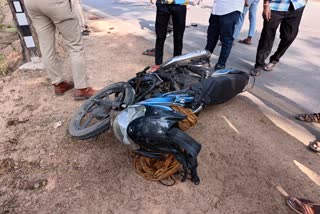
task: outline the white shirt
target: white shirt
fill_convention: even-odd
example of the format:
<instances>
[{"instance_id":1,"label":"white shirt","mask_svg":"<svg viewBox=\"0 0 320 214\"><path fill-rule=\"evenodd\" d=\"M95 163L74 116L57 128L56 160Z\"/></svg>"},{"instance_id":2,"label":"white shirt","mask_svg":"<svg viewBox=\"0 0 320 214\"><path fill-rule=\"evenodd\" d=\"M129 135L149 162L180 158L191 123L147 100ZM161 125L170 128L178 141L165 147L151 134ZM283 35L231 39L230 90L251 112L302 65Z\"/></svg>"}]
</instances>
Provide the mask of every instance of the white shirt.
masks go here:
<instances>
[{"instance_id":1,"label":"white shirt","mask_svg":"<svg viewBox=\"0 0 320 214\"><path fill-rule=\"evenodd\" d=\"M212 10L212 14L215 15L223 15L236 11L240 11L242 14L244 8L245 0L214 0Z\"/></svg>"}]
</instances>

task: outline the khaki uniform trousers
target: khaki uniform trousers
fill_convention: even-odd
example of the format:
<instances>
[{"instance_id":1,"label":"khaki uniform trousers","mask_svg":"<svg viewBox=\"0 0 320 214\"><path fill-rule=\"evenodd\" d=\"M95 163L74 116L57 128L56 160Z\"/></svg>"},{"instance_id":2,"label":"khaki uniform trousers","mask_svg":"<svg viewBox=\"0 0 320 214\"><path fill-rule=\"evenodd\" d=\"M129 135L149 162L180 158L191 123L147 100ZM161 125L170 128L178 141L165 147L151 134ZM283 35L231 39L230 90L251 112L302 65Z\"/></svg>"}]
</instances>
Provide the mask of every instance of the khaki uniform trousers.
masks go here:
<instances>
[{"instance_id":1,"label":"khaki uniform trousers","mask_svg":"<svg viewBox=\"0 0 320 214\"><path fill-rule=\"evenodd\" d=\"M84 30L86 25L85 19L82 6L81 5L81 1L79 0L71 0L72 6L73 11L74 11L78 18L81 29L82 30Z\"/></svg>"},{"instance_id":2,"label":"khaki uniform trousers","mask_svg":"<svg viewBox=\"0 0 320 214\"><path fill-rule=\"evenodd\" d=\"M84 50L81 32L78 20L74 12L72 11L70 1L68 0L25 0L25 5L38 35L39 39L41 53L45 68L53 84L59 84L64 80L61 68L57 58L55 40L56 42L56 30L60 32L70 52L72 69L73 78L76 90L77 89L87 88L87 80L85 64Z\"/></svg>"}]
</instances>

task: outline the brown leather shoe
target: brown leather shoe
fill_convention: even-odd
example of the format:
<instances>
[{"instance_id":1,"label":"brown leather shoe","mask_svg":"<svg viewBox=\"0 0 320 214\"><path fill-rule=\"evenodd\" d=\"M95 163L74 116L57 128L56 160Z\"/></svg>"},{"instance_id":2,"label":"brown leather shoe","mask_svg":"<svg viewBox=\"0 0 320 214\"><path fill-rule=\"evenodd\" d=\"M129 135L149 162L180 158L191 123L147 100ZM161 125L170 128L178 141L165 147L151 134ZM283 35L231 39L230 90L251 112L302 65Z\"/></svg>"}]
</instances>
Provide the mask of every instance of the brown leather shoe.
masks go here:
<instances>
[{"instance_id":1,"label":"brown leather shoe","mask_svg":"<svg viewBox=\"0 0 320 214\"><path fill-rule=\"evenodd\" d=\"M74 83L72 81L68 82L65 81L58 84L55 84L54 87L54 91L56 95L60 96L62 95L67 91L73 88L74 88Z\"/></svg>"},{"instance_id":2,"label":"brown leather shoe","mask_svg":"<svg viewBox=\"0 0 320 214\"><path fill-rule=\"evenodd\" d=\"M91 87L86 87L88 88L80 89L74 89L74 99L77 100L82 100L87 99L94 95L97 91L95 90Z\"/></svg>"}]
</instances>

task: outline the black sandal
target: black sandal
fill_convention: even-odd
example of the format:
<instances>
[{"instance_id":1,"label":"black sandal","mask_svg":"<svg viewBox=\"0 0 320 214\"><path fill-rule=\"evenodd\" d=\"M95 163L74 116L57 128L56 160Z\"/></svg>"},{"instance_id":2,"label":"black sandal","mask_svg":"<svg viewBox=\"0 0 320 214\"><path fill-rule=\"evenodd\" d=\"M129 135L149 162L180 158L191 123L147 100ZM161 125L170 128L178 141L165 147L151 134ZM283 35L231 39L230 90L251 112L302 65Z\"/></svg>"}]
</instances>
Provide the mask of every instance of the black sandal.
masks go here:
<instances>
[{"instance_id":1,"label":"black sandal","mask_svg":"<svg viewBox=\"0 0 320 214\"><path fill-rule=\"evenodd\" d=\"M316 214L320 206L311 201L307 199L299 198L291 196L287 198L287 204L291 209L297 213L302 214Z\"/></svg>"},{"instance_id":2,"label":"black sandal","mask_svg":"<svg viewBox=\"0 0 320 214\"><path fill-rule=\"evenodd\" d=\"M308 122L313 123L311 122L320 123L320 113L314 113L312 114L298 114L296 117L296 119L301 121Z\"/></svg>"},{"instance_id":3,"label":"black sandal","mask_svg":"<svg viewBox=\"0 0 320 214\"><path fill-rule=\"evenodd\" d=\"M320 153L320 141L316 140L316 141L310 143L309 146L310 149L315 152Z\"/></svg>"}]
</instances>

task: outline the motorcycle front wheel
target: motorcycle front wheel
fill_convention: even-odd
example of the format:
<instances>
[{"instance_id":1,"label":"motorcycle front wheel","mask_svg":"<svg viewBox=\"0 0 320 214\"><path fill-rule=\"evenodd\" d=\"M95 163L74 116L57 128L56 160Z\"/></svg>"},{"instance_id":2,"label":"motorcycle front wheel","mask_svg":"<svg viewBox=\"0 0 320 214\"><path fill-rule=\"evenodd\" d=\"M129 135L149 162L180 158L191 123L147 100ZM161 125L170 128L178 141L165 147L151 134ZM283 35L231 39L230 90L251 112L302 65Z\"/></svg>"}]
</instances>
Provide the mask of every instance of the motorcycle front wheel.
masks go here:
<instances>
[{"instance_id":1,"label":"motorcycle front wheel","mask_svg":"<svg viewBox=\"0 0 320 214\"><path fill-rule=\"evenodd\" d=\"M78 139L83 140L91 138L96 136L104 132L110 128L111 122L110 113L114 108L120 104L123 106L127 106L134 103L135 96L135 92L133 88L130 84L123 82L117 82L106 87L101 90L96 94L84 102L75 114L71 120L69 127L69 134Z\"/></svg>"}]
</instances>

